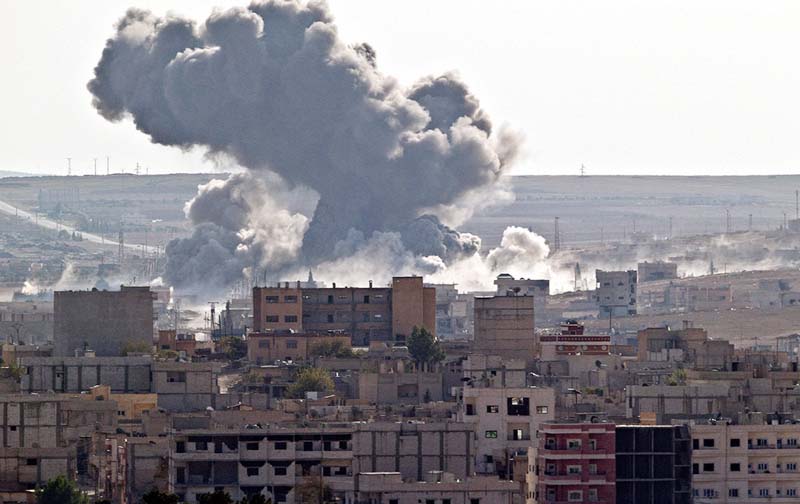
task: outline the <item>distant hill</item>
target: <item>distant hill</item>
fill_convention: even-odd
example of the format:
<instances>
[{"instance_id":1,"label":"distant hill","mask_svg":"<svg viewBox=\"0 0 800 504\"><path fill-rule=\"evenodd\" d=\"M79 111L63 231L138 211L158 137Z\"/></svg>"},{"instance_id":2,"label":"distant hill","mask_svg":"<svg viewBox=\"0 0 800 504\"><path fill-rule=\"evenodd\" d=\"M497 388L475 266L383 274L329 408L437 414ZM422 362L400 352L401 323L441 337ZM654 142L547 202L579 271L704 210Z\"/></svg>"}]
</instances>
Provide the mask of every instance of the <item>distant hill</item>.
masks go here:
<instances>
[{"instance_id":1,"label":"distant hill","mask_svg":"<svg viewBox=\"0 0 800 504\"><path fill-rule=\"evenodd\" d=\"M6 171L0 170L0 178L17 177L24 177L35 176L34 174L19 172L10 171Z\"/></svg>"}]
</instances>

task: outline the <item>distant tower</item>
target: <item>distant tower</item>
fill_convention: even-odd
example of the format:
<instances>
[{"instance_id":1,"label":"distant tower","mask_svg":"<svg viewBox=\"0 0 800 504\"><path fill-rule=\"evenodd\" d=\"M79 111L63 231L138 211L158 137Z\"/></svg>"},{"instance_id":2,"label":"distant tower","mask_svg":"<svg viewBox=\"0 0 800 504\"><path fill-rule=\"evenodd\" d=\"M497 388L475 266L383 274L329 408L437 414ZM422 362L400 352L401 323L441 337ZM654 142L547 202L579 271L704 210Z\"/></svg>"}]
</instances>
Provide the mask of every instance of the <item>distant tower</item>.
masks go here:
<instances>
[{"instance_id":1,"label":"distant tower","mask_svg":"<svg viewBox=\"0 0 800 504\"><path fill-rule=\"evenodd\" d=\"M68 157L66 158L67 162L67 176L71 176L71 157Z\"/></svg>"},{"instance_id":2,"label":"distant tower","mask_svg":"<svg viewBox=\"0 0 800 504\"><path fill-rule=\"evenodd\" d=\"M729 209L725 209L726 219L726 233L729 234L732 232L731 219L730 213Z\"/></svg>"},{"instance_id":3,"label":"distant tower","mask_svg":"<svg viewBox=\"0 0 800 504\"><path fill-rule=\"evenodd\" d=\"M559 217L555 217L554 224L554 233L553 252L558 252L561 247L561 241L559 225Z\"/></svg>"},{"instance_id":4,"label":"distant tower","mask_svg":"<svg viewBox=\"0 0 800 504\"><path fill-rule=\"evenodd\" d=\"M580 177L586 177L585 171L585 167L584 164L581 164L580 173Z\"/></svg>"},{"instance_id":5,"label":"distant tower","mask_svg":"<svg viewBox=\"0 0 800 504\"><path fill-rule=\"evenodd\" d=\"M710 262L709 269L709 273L710 275L714 275L716 270L714 264L713 259L711 259Z\"/></svg>"},{"instance_id":6,"label":"distant tower","mask_svg":"<svg viewBox=\"0 0 800 504\"><path fill-rule=\"evenodd\" d=\"M669 221L668 238L671 240L673 236L673 220L672 216L669 217Z\"/></svg>"},{"instance_id":7,"label":"distant tower","mask_svg":"<svg viewBox=\"0 0 800 504\"><path fill-rule=\"evenodd\" d=\"M137 162L136 164L135 173L137 176L140 175L140 164Z\"/></svg>"},{"instance_id":8,"label":"distant tower","mask_svg":"<svg viewBox=\"0 0 800 504\"><path fill-rule=\"evenodd\" d=\"M752 213L751 212L748 216L748 231L752 231L753 219Z\"/></svg>"},{"instance_id":9,"label":"distant tower","mask_svg":"<svg viewBox=\"0 0 800 504\"><path fill-rule=\"evenodd\" d=\"M579 291L582 283L581 279L582 277L581 272L580 265L577 261L575 264L574 271L574 291Z\"/></svg>"},{"instance_id":10,"label":"distant tower","mask_svg":"<svg viewBox=\"0 0 800 504\"><path fill-rule=\"evenodd\" d=\"M307 282L309 285L313 285L314 284L314 280L312 270L309 269L308 275Z\"/></svg>"},{"instance_id":11,"label":"distant tower","mask_svg":"<svg viewBox=\"0 0 800 504\"><path fill-rule=\"evenodd\" d=\"M122 224L121 222L118 237L118 261L121 269L124 259L124 234Z\"/></svg>"},{"instance_id":12,"label":"distant tower","mask_svg":"<svg viewBox=\"0 0 800 504\"><path fill-rule=\"evenodd\" d=\"M109 156L106 156L106 175L109 175L110 173L110 160Z\"/></svg>"}]
</instances>

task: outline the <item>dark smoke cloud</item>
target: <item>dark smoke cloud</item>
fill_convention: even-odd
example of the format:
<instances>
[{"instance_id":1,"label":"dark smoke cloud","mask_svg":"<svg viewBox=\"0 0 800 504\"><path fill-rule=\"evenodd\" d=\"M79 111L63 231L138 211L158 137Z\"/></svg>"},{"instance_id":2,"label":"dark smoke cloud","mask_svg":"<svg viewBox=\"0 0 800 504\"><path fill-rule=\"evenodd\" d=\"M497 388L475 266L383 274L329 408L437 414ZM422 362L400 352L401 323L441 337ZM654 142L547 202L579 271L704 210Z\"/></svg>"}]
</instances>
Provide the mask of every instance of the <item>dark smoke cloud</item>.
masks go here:
<instances>
[{"instance_id":1,"label":"dark smoke cloud","mask_svg":"<svg viewBox=\"0 0 800 504\"><path fill-rule=\"evenodd\" d=\"M277 174L273 180L288 188L312 188L319 200L302 242L302 254L293 260L313 264L333 259L333 247L354 229L366 236L384 232L399 232L409 250L451 259L479 247L475 237L461 235L430 218L414 221L426 211L458 206L466 197L494 188L504 168L518 150L516 137L492 133L492 124L464 83L452 74L422 80L407 91L377 70L375 50L367 44L349 46L340 41L327 6L322 2L256 1L248 7L215 12L201 25L176 17L161 18L140 10L129 10L107 43L89 86L97 112L113 122L131 115L137 127L156 143L183 148L204 147L211 155L226 155L248 169L255 179ZM228 188L215 187L213 202L194 201L187 212L195 224L204 224L188 242L170 247L187 266L167 271L174 278L192 262L202 262L201 256L227 267L241 251L232 246L231 233L243 240L240 245L261 250L247 261L271 262L270 246L255 237L246 242L237 226L247 228L255 235L268 218L251 215L264 209L239 200ZM229 252L226 257L217 245Z\"/></svg>"}]
</instances>

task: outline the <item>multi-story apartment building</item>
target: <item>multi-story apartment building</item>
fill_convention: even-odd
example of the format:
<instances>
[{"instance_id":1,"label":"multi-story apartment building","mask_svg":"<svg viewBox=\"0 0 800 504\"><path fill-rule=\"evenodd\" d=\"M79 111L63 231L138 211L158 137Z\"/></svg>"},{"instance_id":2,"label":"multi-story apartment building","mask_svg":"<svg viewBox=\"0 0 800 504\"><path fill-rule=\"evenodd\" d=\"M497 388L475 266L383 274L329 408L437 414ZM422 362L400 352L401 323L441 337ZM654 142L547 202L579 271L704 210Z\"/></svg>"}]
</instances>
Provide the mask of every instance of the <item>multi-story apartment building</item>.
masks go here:
<instances>
[{"instance_id":1,"label":"multi-story apartment building","mask_svg":"<svg viewBox=\"0 0 800 504\"><path fill-rule=\"evenodd\" d=\"M394 277L391 287L372 287L353 287L305 288L298 284L283 283L276 287L254 287L253 292L253 325L256 332L287 330L325 333L332 330L345 332L351 336L354 345L368 345L370 341L405 341L415 326L423 327L432 333L436 332L436 295L434 287L424 287L422 277Z\"/></svg>"},{"instance_id":2,"label":"multi-story apartment building","mask_svg":"<svg viewBox=\"0 0 800 504\"><path fill-rule=\"evenodd\" d=\"M331 331L324 333L313 333L285 331L274 331L261 333L256 332L250 333L246 336L248 361L257 365L262 365L272 363L277 360L296 361L306 361L312 356L316 345L337 343L346 348L351 348L351 339L349 335L341 331Z\"/></svg>"},{"instance_id":3,"label":"multi-story apartment building","mask_svg":"<svg viewBox=\"0 0 800 504\"><path fill-rule=\"evenodd\" d=\"M606 423L547 423L540 425L537 439L533 442L529 457L529 467L527 481L528 491L526 501L530 504L551 504L567 502L585 502L603 504L615 504L616 498L615 424Z\"/></svg>"},{"instance_id":4,"label":"multi-story apartment building","mask_svg":"<svg viewBox=\"0 0 800 504\"><path fill-rule=\"evenodd\" d=\"M182 502L196 502L198 495L222 489L237 501L246 495L261 493L276 503L300 503L295 497L295 488L309 477L321 478L334 494L343 498L353 487L353 474L352 427L346 423L315 427L282 427L274 426L237 430L186 430L173 435L170 442L169 463L169 489L180 497Z\"/></svg>"},{"instance_id":5,"label":"multi-story apartment building","mask_svg":"<svg viewBox=\"0 0 800 504\"><path fill-rule=\"evenodd\" d=\"M637 272L633 270L623 271L610 271L596 270L596 289L594 293L594 299L598 303L601 315L625 316L636 314L636 294Z\"/></svg>"},{"instance_id":6,"label":"multi-story apartment building","mask_svg":"<svg viewBox=\"0 0 800 504\"><path fill-rule=\"evenodd\" d=\"M689 504L692 500L692 477L690 465L692 455L690 434L687 426L679 425L619 425L616 429L616 504Z\"/></svg>"},{"instance_id":7,"label":"multi-story apartment building","mask_svg":"<svg viewBox=\"0 0 800 504\"><path fill-rule=\"evenodd\" d=\"M354 504L389 504L513 504L518 502L519 486L516 482L504 480L489 476L473 476L466 479L455 478L452 474L440 471L427 472L424 480L414 481L406 481L399 472L382 472L360 473L355 476Z\"/></svg>"},{"instance_id":8,"label":"multi-story apartment building","mask_svg":"<svg viewBox=\"0 0 800 504\"><path fill-rule=\"evenodd\" d=\"M763 502L800 503L800 430L796 424L756 424L732 425L726 422L718 422L714 424L699 424L691 426L693 448L692 453L693 491L695 502L741 503L746 502Z\"/></svg>"},{"instance_id":9,"label":"multi-story apartment building","mask_svg":"<svg viewBox=\"0 0 800 504\"><path fill-rule=\"evenodd\" d=\"M475 365L464 366L465 381L461 393L461 401L458 417L460 421L474 425L477 437L476 464L476 473L504 473L508 474L511 470L509 461L515 453L523 452L531 445L530 440L535 438L537 429L541 423L555 420L555 391L551 388L526 386L526 376L524 363L521 367L522 373L488 368L483 372L478 372Z\"/></svg>"}]
</instances>

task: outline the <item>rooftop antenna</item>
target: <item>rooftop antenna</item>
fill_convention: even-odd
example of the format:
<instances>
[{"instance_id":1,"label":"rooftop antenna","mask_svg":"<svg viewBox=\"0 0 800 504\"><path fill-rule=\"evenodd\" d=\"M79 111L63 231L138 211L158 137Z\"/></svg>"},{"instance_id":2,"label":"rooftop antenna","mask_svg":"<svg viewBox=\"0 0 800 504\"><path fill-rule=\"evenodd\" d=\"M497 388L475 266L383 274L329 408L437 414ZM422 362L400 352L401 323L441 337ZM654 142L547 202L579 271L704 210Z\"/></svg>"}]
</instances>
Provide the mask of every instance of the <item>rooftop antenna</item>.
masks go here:
<instances>
[{"instance_id":1,"label":"rooftop antenna","mask_svg":"<svg viewBox=\"0 0 800 504\"><path fill-rule=\"evenodd\" d=\"M581 277L582 277L581 272L580 265L577 261L575 264L574 271L574 291L579 291L580 289Z\"/></svg>"},{"instance_id":2,"label":"rooftop antenna","mask_svg":"<svg viewBox=\"0 0 800 504\"><path fill-rule=\"evenodd\" d=\"M554 222L554 238L553 251L558 252L561 247L561 242L559 224L559 217L556 216Z\"/></svg>"},{"instance_id":3,"label":"rooftop antenna","mask_svg":"<svg viewBox=\"0 0 800 504\"><path fill-rule=\"evenodd\" d=\"M135 173L137 176L140 175L140 164L137 162L136 164Z\"/></svg>"},{"instance_id":4,"label":"rooftop antenna","mask_svg":"<svg viewBox=\"0 0 800 504\"><path fill-rule=\"evenodd\" d=\"M67 172L68 170L67 176L71 176L71 157L68 157L66 158L67 162Z\"/></svg>"}]
</instances>

